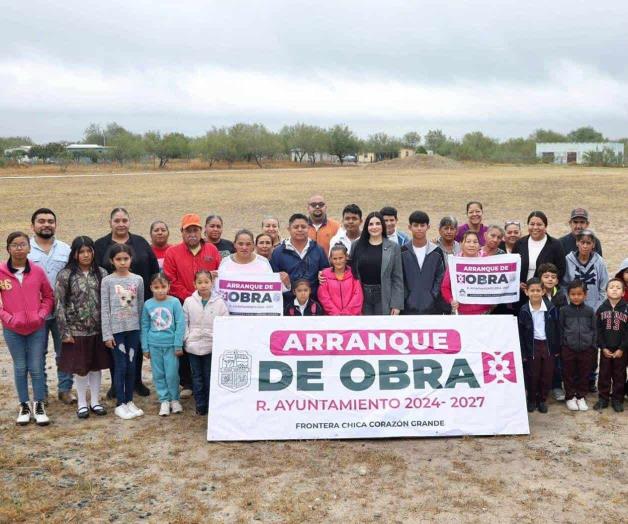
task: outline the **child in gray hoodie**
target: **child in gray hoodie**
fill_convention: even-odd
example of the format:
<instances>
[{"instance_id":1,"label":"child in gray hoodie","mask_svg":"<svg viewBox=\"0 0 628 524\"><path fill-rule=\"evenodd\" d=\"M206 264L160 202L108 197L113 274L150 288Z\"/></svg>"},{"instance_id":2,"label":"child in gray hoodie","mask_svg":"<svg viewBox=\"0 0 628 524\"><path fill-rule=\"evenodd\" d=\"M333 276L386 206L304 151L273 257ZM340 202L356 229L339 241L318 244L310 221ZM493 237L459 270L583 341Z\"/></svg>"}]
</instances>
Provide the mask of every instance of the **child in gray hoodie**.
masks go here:
<instances>
[{"instance_id":1,"label":"child in gray hoodie","mask_svg":"<svg viewBox=\"0 0 628 524\"><path fill-rule=\"evenodd\" d=\"M565 295L569 283L575 280L581 280L586 285L587 293L585 304L590 306L595 312L606 298L606 288L609 278L605 260L594 250L595 246L595 234L590 230L586 229L579 232L576 237L577 250L566 255L566 271L561 286Z\"/></svg>"}]
</instances>

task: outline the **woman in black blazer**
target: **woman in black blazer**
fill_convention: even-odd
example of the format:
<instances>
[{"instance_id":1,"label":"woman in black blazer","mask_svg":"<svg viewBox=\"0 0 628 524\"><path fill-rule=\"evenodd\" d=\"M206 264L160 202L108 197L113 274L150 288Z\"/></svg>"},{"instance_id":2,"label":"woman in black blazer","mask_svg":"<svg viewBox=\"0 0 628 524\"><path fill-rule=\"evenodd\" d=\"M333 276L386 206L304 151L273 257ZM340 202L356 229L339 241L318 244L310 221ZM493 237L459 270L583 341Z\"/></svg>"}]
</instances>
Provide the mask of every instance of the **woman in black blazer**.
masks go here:
<instances>
[{"instance_id":1,"label":"woman in black blazer","mask_svg":"<svg viewBox=\"0 0 628 524\"><path fill-rule=\"evenodd\" d=\"M561 280L566 268L565 255L561 244L559 240L548 235L546 231L548 223L547 216L541 211L534 211L529 214L527 221L528 229L528 234L517 241L513 248L512 253L519 253L521 256L521 270L520 275L521 289L524 290L526 281L534 276L537 268L544 263L553 263L558 269L558 279ZM522 299L527 298L523 294Z\"/></svg>"}]
</instances>

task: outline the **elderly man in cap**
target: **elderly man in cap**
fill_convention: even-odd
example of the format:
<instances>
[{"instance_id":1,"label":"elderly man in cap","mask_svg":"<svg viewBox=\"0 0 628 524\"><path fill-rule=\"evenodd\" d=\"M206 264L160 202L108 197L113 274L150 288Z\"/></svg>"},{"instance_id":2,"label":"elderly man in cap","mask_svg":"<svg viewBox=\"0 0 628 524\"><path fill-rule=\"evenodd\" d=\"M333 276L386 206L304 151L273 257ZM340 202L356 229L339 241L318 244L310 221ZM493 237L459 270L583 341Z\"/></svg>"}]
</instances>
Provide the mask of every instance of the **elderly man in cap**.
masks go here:
<instances>
[{"instance_id":1,"label":"elderly man in cap","mask_svg":"<svg viewBox=\"0 0 628 524\"><path fill-rule=\"evenodd\" d=\"M171 282L170 293L183 303L186 298L192 295L195 289L194 281L196 272L200 270L217 271L221 258L217 248L211 243L203 240L200 216L196 214L187 214L182 217L181 226L182 243L169 247L166 253L163 265L163 271ZM180 395L184 398L191 396L192 383L190 366L187 355L184 353L179 362L180 381L183 389Z\"/></svg>"},{"instance_id":2,"label":"elderly man in cap","mask_svg":"<svg viewBox=\"0 0 628 524\"><path fill-rule=\"evenodd\" d=\"M569 224L572 232L564 236L559 239L565 254L566 255L577 250L576 239L577 234L582 231L589 228L589 215L587 210L583 208L576 208L571 211ZM602 247L599 240L596 236L594 250L602 257Z\"/></svg>"}]
</instances>

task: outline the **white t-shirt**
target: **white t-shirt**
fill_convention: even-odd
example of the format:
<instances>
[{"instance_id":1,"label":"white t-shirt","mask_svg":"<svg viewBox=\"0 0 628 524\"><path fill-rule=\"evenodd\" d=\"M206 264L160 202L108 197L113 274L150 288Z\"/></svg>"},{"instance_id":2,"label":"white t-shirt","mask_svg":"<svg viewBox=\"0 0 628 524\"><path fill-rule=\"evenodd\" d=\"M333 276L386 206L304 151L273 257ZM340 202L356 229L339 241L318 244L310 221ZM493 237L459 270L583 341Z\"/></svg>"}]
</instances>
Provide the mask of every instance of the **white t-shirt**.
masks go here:
<instances>
[{"instance_id":1,"label":"white t-shirt","mask_svg":"<svg viewBox=\"0 0 628 524\"><path fill-rule=\"evenodd\" d=\"M16 268L16 270L14 274L15 278L20 282L21 285L23 283L24 271L25 268Z\"/></svg>"},{"instance_id":2,"label":"white t-shirt","mask_svg":"<svg viewBox=\"0 0 628 524\"><path fill-rule=\"evenodd\" d=\"M528 248L529 254L528 258L529 262L528 271L526 279L527 280L534 277L537 267L537 260L540 253L545 245L547 241L547 234L542 240L536 241L529 237L528 240Z\"/></svg>"},{"instance_id":3,"label":"white t-shirt","mask_svg":"<svg viewBox=\"0 0 628 524\"><path fill-rule=\"evenodd\" d=\"M251 273L255 274L264 273L271 273L272 269L269 262L266 258L256 254L254 259L250 262L245 264L239 263L233 260L233 254L222 259L218 270L219 274L234 273Z\"/></svg>"},{"instance_id":4,"label":"white t-shirt","mask_svg":"<svg viewBox=\"0 0 628 524\"><path fill-rule=\"evenodd\" d=\"M533 322L534 340L546 340L545 325L545 318L544 314L547 310L547 308L544 301L541 301L541 307L537 310L533 309L532 305L533 304L529 303L530 310L532 315Z\"/></svg>"},{"instance_id":5,"label":"white t-shirt","mask_svg":"<svg viewBox=\"0 0 628 524\"><path fill-rule=\"evenodd\" d=\"M419 265L421 269L426 256L427 247L427 243L426 245L421 247L417 247L413 245L412 247L417 258Z\"/></svg>"}]
</instances>

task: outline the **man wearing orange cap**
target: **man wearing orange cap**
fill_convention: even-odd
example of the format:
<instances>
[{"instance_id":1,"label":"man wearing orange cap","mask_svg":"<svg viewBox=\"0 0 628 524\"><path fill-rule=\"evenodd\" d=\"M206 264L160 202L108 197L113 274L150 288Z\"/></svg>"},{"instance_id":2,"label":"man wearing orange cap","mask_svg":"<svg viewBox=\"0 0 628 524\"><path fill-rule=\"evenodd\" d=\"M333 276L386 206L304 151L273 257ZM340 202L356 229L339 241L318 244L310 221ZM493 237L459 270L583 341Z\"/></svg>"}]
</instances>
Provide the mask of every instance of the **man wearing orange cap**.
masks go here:
<instances>
[{"instance_id":1,"label":"man wearing orange cap","mask_svg":"<svg viewBox=\"0 0 628 524\"><path fill-rule=\"evenodd\" d=\"M166 253L162 269L170 281L170 294L176 297L183 303L185 299L192 295L195 289L194 282L196 272L200 270L217 271L221 258L217 248L212 244L203 240L201 222L198 214L187 214L182 217L181 227L182 242L169 248ZM180 356L179 365L180 382L183 387L181 394L182 399L191 396L192 381L190 367L187 355Z\"/></svg>"},{"instance_id":2,"label":"man wearing orange cap","mask_svg":"<svg viewBox=\"0 0 628 524\"><path fill-rule=\"evenodd\" d=\"M194 293L194 277L196 272L201 270L217 271L221 258L219 253L214 245L203 240L201 222L198 214L187 214L182 217L181 226L182 243L169 247L166 253L163 265L163 271L171 282L170 293L182 302Z\"/></svg>"}]
</instances>

